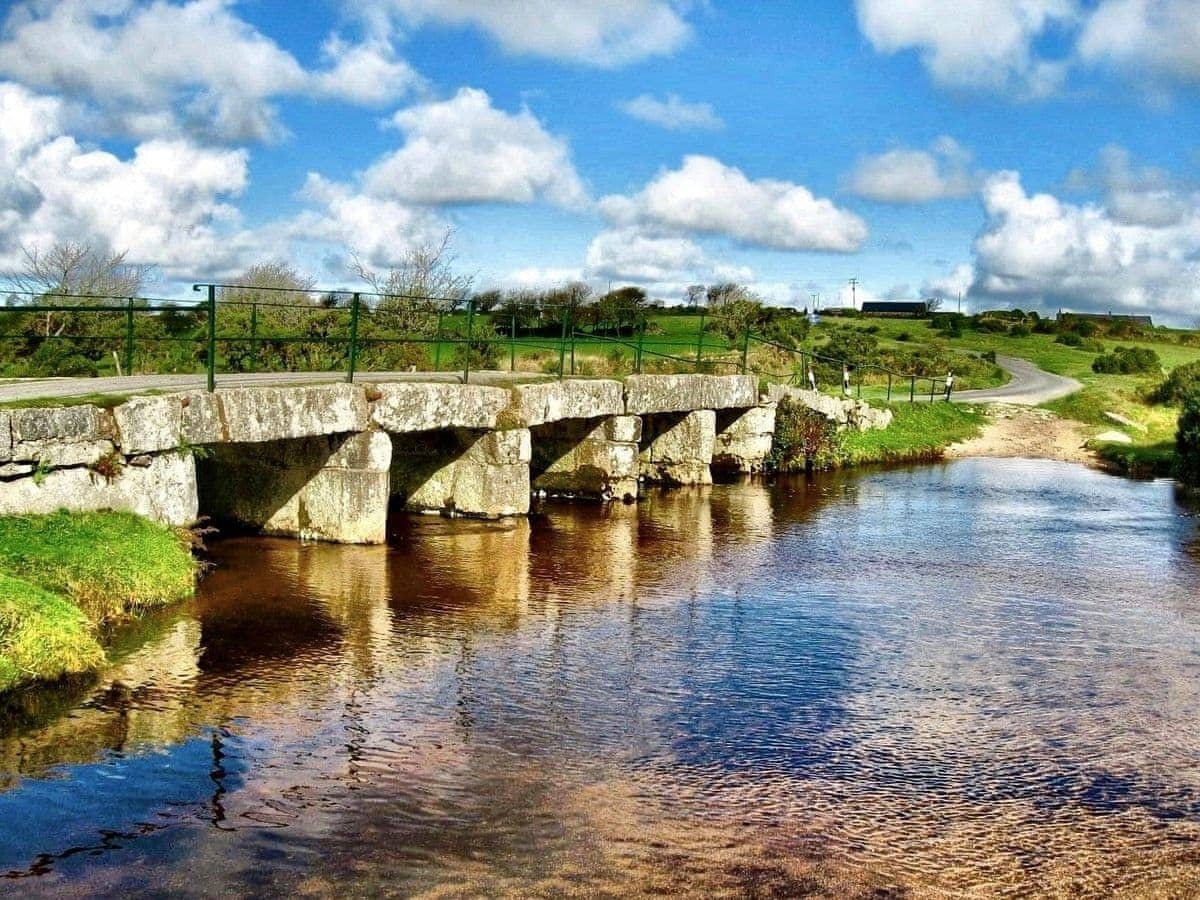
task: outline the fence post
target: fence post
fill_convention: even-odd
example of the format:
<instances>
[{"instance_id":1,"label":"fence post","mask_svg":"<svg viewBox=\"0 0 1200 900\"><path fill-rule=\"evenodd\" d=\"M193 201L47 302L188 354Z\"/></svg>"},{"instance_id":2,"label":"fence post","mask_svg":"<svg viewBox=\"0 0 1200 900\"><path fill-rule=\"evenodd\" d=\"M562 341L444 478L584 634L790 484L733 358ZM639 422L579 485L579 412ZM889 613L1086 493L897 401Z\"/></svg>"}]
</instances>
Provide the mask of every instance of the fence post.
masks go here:
<instances>
[{"instance_id":1,"label":"fence post","mask_svg":"<svg viewBox=\"0 0 1200 900\"><path fill-rule=\"evenodd\" d=\"M574 318L574 302L568 308L568 313L570 317L570 373L573 377L576 373L576 340Z\"/></svg>"},{"instance_id":2,"label":"fence post","mask_svg":"<svg viewBox=\"0 0 1200 900\"><path fill-rule=\"evenodd\" d=\"M510 372L515 372L515 355L516 333L516 315L514 314L511 318L510 351Z\"/></svg>"},{"instance_id":3,"label":"fence post","mask_svg":"<svg viewBox=\"0 0 1200 900\"><path fill-rule=\"evenodd\" d=\"M744 333L741 359L740 374L745 375L747 371L748 355L748 350L750 338L750 330L748 326Z\"/></svg>"},{"instance_id":4,"label":"fence post","mask_svg":"<svg viewBox=\"0 0 1200 900\"><path fill-rule=\"evenodd\" d=\"M910 378L910 404L915 402L915 382L916 376L912 375Z\"/></svg>"},{"instance_id":5,"label":"fence post","mask_svg":"<svg viewBox=\"0 0 1200 900\"><path fill-rule=\"evenodd\" d=\"M893 376L891 371L889 369L888 373L887 402L890 403L892 390L892 386Z\"/></svg>"},{"instance_id":6,"label":"fence post","mask_svg":"<svg viewBox=\"0 0 1200 900\"><path fill-rule=\"evenodd\" d=\"M567 331L567 315L565 311L562 312L562 323L559 348L559 362L558 373L560 380L564 377L565 354Z\"/></svg>"},{"instance_id":7,"label":"fence post","mask_svg":"<svg viewBox=\"0 0 1200 900\"><path fill-rule=\"evenodd\" d=\"M706 310L701 310L699 330L697 339L696 362L696 367L697 373L700 369L702 356L703 344L704 326L705 322Z\"/></svg>"},{"instance_id":8,"label":"fence post","mask_svg":"<svg viewBox=\"0 0 1200 900\"><path fill-rule=\"evenodd\" d=\"M467 320L466 351L464 357L464 369L463 384L469 383L471 344L475 303L474 299L467 300Z\"/></svg>"},{"instance_id":9,"label":"fence post","mask_svg":"<svg viewBox=\"0 0 1200 900\"><path fill-rule=\"evenodd\" d=\"M258 326L257 303L253 302L251 308L250 338L251 360L252 366L257 368L258 362L258 347L257 334Z\"/></svg>"},{"instance_id":10,"label":"fence post","mask_svg":"<svg viewBox=\"0 0 1200 900\"><path fill-rule=\"evenodd\" d=\"M207 389L210 393L215 391L216 331L216 286L211 284L207 286L207 307L208 317L207 340Z\"/></svg>"},{"instance_id":11,"label":"fence post","mask_svg":"<svg viewBox=\"0 0 1200 900\"><path fill-rule=\"evenodd\" d=\"M935 381L931 377L930 382L930 401L932 402L935 398Z\"/></svg>"},{"instance_id":12,"label":"fence post","mask_svg":"<svg viewBox=\"0 0 1200 900\"><path fill-rule=\"evenodd\" d=\"M127 299L126 322L125 363L126 375L133 375L134 343L134 300L132 297Z\"/></svg>"},{"instance_id":13,"label":"fence post","mask_svg":"<svg viewBox=\"0 0 1200 900\"><path fill-rule=\"evenodd\" d=\"M643 320L640 326L638 334L638 340L635 353L635 364L634 366L635 374L641 374L642 370L644 340L647 321Z\"/></svg>"},{"instance_id":14,"label":"fence post","mask_svg":"<svg viewBox=\"0 0 1200 900\"><path fill-rule=\"evenodd\" d=\"M347 381L353 383L355 375L358 351L358 336L360 305L360 294L356 292L352 295L348 360L348 368Z\"/></svg>"},{"instance_id":15,"label":"fence post","mask_svg":"<svg viewBox=\"0 0 1200 900\"><path fill-rule=\"evenodd\" d=\"M440 371L440 363L442 336L443 311L439 307L435 337L434 371Z\"/></svg>"}]
</instances>

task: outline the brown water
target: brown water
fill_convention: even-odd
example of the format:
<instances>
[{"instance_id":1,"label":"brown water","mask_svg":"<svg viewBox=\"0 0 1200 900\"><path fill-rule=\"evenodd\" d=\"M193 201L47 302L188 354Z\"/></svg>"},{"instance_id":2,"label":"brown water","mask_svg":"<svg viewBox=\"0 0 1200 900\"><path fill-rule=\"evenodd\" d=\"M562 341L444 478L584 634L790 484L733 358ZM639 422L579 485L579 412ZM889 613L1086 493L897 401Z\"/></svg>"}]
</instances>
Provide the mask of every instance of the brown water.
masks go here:
<instances>
[{"instance_id":1,"label":"brown water","mask_svg":"<svg viewBox=\"0 0 1200 900\"><path fill-rule=\"evenodd\" d=\"M0 890L22 895L214 895L623 896L658 893L722 896L1200 896L1200 555L1194 522L1168 483L1134 483L1057 463L970 460L943 466L652 495L635 507L552 506L534 520L500 524L397 518L389 548L348 548L251 538L220 541L196 601L118 637L117 660L98 685L30 694L0 737Z\"/></svg>"}]
</instances>

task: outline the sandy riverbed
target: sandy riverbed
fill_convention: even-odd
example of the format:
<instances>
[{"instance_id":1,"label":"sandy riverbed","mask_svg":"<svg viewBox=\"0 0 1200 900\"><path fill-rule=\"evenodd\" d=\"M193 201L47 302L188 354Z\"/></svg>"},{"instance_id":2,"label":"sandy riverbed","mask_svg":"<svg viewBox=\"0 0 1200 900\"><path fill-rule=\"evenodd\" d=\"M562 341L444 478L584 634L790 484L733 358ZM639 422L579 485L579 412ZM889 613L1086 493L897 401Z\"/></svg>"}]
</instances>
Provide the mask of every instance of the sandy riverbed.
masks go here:
<instances>
[{"instance_id":1,"label":"sandy riverbed","mask_svg":"<svg viewBox=\"0 0 1200 900\"><path fill-rule=\"evenodd\" d=\"M981 457L1050 459L1099 466L1099 461L1095 454L1085 447L1087 436L1082 425L1059 417L1047 410L1002 404L993 404L988 408L989 423L978 437L949 447L945 458Z\"/></svg>"}]
</instances>

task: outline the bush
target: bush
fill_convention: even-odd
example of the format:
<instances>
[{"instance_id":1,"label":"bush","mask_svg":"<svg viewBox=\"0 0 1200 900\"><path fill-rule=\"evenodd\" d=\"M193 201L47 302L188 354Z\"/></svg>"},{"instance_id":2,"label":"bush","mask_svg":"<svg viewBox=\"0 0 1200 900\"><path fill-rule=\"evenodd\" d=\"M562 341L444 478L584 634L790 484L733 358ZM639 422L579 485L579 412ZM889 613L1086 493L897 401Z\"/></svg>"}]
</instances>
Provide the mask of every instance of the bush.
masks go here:
<instances>
[{"instance_id":1,"label":"bush","mask_svg":"<svg viewBox=\"0 0 1200 900\"><path fill-rule=\"evenodd\" d=\"M786 398L778 405L774 443L767 464L774 470L784 472L808 471L830 467L836 464L840 456L841 446L841 437L835 424L824 416L804 405Z\"/></svg>"},{"instance_id":2,"label":"bush","mask_svg":"<svg viewBox=\"0 0 1200 900\"><path fill-rule=\"evenodd\" d=\"M1016 324L1011 327L1008 334L1013 337L1027 337L1032 334L1032 330L1030 327L1023 324Z\"/></svg>"},{"instance_id":3,"label":"bush","mask_svg":"<svg viewBox=\"0 0 1200 900\"><path fill-rule=\"evenodd\" d=\"M982 353L980 358L986 362L994 364L996 363L996 351L993 349Z\"/></svg>"},{"instance_id":4,"label":"bush","mask_svg":"<svg viewBox=\"0 0 1200 900\"><path fill-rule=\"evenodd\" d=\"M1195 394L1200 395L1200 361L1182 365L1173 370L1163 382L1152 392L1150 399L1155 403L1178 404L1183 402L1188 395Z\"/></svg>"},{"instance_id":5,"label":"bush","mask_svg":"<svg viewBox=\"0 0 1200 900\"><path fill-rule=\"evenodd\" d=\"M1072 332L1064 332L1057 337L1055 342L1068 347L1079 348L1083 341L1079 334Z\"/></svg>"},{"instance_id":6,"label":"bush","mask_svg":"<svg viewBox=\"0 0 1200 900\"><path fill-rule=\"evenodd\" d=\"M1092 366L1093 372L1105 374L1132 374L1161 372L1161 362L1156 352L1148 348L1128 347L1118 347L1111 353L1101 354L1094 359Z\"/></svg>"},{"instance_id":7,"label":"bush","mask_svg":"<svg viewBox=\"0 0 1200 900\"><path fill-rule=\"evenodd\" d=\"M1177 469L1180 479L1190 485L1200 485L1200 392L1193 391L1184 398L1183 412L1180 417L1176 439Z\"/></svg>"},{"instance_id":8,"label":"bush","mask_svg":"<svg viewBox=\"0 0 1200 900\"><path fill-rule=\"evenodd\" d=\"M896 334L895 340L899 342L906 342L910 340L911 336L908 331L904 331Z\"/></svg>"}]
</instances>

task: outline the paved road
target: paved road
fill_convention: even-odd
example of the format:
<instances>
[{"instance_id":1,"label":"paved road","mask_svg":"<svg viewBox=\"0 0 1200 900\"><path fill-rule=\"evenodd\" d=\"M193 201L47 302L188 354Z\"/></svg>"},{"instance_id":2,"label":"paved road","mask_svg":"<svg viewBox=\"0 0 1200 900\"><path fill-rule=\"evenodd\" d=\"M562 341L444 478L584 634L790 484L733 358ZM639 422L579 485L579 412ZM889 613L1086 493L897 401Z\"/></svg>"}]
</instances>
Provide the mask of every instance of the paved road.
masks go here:
<instances>
[{"instance_id":1,"label":"paved road","mask_svg":"<svg viewBox=\"0 0 1200 900\"><path fill-rule=\"evenodd\" d=\"M1046 372L1027 360L1013 357L997 356L997 364L1010 373L1011 379L1007 384L997 388L957 392L952 396L957 402L975 403L998 402L1034 406L1067 396L1081 389L1082 385L1077 380Z\"/></svg>"},{"instance_id":2,"label":"paved road","mask_svg":"<svg viewBox=\"0 0 1200 900\"><path fill-rule=\"evenodd\" d=\"M0 403L38 399L62 399L87 395L129 395L151 391L172 392L203 390L206 386L205 375L183 374L90 378L60 378L0 380ZM344 381L343 373L255 373L217 376L217 388L277 386L330 383ZM462 381L461 373L370 372L358 374L356 381L369 383L399 381L438 382L457 383ZM536 380L543 376L519 372L515 377L506 372L471 372L471 383L492 384L506 384L517 378L523 381Z\"/></svg>"},{"instance_id":3,"label":"paved road","mask_svg":"<svg viewBox=\"0 0 1200 900\"><path fill-rule=\"evenodd\" d=\"M93 394L124 395L153 391L172 392L202 389L206 386L205 375L153 375L120 377L0 380L0 403L38 399L60 399ZM1043 371L1026 360L1009 357L997 357L997 363L1012 375L1011 382L999 388L954 393L954 400L961 402L1002 402L1033 406L1073 393L1082 387L1077 381ZM337 382L344 378L338 373L256 373L218 376L217 387L279 386ZM385 372L360 374L357 380L364 382L422 381L461 382L461 375L454 373ZM505 384L515 379L507 372L472 372L471 381L477 383ZM518 373L515 377L523 380L538 379L536 375Z\"/></svg>"}]
</instances>

